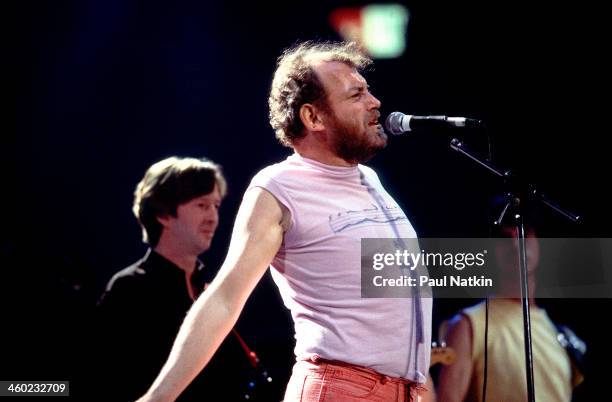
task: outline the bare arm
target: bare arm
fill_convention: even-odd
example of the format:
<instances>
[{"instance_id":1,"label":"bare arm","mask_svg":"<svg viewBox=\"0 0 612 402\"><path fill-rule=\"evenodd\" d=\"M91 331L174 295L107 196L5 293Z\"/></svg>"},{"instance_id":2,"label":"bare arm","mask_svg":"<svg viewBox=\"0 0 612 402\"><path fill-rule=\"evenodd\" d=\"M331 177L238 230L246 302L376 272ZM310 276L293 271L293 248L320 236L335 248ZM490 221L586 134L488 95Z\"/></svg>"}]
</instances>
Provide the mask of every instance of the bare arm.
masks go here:
<instances>
[{"instance_id":1,"label":"bare arm","mask_svg":"<svg viewBox=\"0 0 612 402\"><path fill-rule=\"evenodd\" d=\"M426 390L419 393L417 402L435 402L438 400L437 399L433 382L431 375L428 372L427 376L427 380L425 386Z\"/></svg>"},{"instance_id":2,"label":"bare arm","mask_svg":"<svg viewBox=\"0 0 612 402\"><path fill-rule=\"evenodd\" d=\"M470 323L466 317L459 315L453 319L449 325L449 329L446 338L447 346L453 349L456 354L455 362L449 365L441 367L438 383L438 400L446 402L460 402L464 400L468 392L473 369L471 356L472 352L472 332Z\"/></svg>"},{"instance_id":3,"label":"bare arm","mask_svg":"<svg viewBox=\"0 0 612 402\"><path fill-rule=\"evenodd\" d=\"M283 208L271 194L260 188L253 188L246 193L237 216L227 257L219 272L208 288L194 304L182 324L167 361L148 392L138 402L163 401L174 401L209 361L235 323L248 297L263 275L280 246L283 234Z\"/></svg>"}]
</instances>

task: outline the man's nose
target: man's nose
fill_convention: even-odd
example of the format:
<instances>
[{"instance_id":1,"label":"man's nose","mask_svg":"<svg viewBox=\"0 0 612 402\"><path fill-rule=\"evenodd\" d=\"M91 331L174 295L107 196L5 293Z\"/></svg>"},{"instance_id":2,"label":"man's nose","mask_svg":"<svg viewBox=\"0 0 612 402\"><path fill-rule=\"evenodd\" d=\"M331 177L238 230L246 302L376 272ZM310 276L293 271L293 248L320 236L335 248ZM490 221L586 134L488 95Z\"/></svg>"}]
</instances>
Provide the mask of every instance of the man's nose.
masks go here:
<instances>
[{"instance_id":1,"label":"man's nose","mask_svg":"<svg viewBox=\"0 0 612 402\"><path fill-rule=\"evenodd\" d=\"M375 97L372 93L369 93L370 101L373 109L378 109L381 107L381 103L379 99Z\"/></svg>"},{"instance_id":2,"label":"man's nose","mask_svg":"<svg viewBox=\"0 0 612 402\"><path fill-rule=\"evenodd\" d=\"M205 220L210 223L215 225L218 223L219 217L218 211L216 208L212 208L206 213L205 218Z\"/></svg>"}]
</instances>

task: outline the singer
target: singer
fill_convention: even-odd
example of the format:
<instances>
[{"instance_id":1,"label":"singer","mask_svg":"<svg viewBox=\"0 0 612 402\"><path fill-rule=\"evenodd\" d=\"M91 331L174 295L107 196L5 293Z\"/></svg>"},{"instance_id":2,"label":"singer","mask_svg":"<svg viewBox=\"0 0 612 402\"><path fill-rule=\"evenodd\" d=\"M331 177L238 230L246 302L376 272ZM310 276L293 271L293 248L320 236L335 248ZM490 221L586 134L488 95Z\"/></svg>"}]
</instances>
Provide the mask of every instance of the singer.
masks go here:
<instances>
[{"instance_id":1,"label":"singer","mask_svg":"<svg viewBox=\"0 0 612 402\"><path fill-rule=\"evenodd\" d=\"M305 42L285 51L279 59L269 97L270 123L281 143L295 152L283 161L265 168L255 175L247 189L237 216L228 255L219 273L206 292L197 300L181 328L167 362L156 380L141 401L173 401L209 360L238 317L249 295L269 266L284 302L291 311L295 326L296 361L283 401L416 401L426 382L429 365L431 329L431 299L405 298L361 298L360 251L362 238L413 238L417 235L405 214L383 187L376 173L362 164L387 145L387 137L379 120L381 103L370 91L366 81L359 71L372 62L352 43L323 43ZM342 225L331 222L343 218Z\"/></svg>"},{"instance_id":2,"label":"singer","mask_svg":"<svg viewBox=\"0 0 612 402\"><path fill-rule=\"evenodd\" d=\"M121 402L132 401L144 393L161 368L183 319L194 299L204 288L204 267L197 256L209 249L218 224L218 209L226 192L226 182L218 166L208 160L170 157L152 165L137 186L134 196L133 211L142 228L143 240L151 247L141 260L115 274L108 284L107 289L98 305L99 340L93 349L100 355L96 358L96 372L101 372L100 383L95 388L99 394L96 399ZM239 400L247 384L248 360L234 337L228 337L215 361L199 376L181 397L181 401L201 401L204 396L213 400Z\"/></svg>"}]
</instances>

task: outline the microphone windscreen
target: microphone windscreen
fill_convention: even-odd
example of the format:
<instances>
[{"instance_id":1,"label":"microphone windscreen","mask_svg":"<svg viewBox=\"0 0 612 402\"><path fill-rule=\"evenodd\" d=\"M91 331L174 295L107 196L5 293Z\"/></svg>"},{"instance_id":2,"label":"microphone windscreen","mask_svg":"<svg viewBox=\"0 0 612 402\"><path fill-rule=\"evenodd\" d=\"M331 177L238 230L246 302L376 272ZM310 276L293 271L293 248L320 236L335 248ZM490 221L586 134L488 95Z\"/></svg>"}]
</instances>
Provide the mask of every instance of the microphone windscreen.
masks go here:
<instances>
[{"instance_id":1,"label":"microphone windscreen","mask_svg":"<svg viewBox=\"0 0 612 402\"><path fill-rule=\"evenodd\" d=\"M387 118L385 122L385 127L390 134L395 135L399 135L406 131L402 126L404 114L400 112L392 112Z\"/></svg>"}]
</instances>

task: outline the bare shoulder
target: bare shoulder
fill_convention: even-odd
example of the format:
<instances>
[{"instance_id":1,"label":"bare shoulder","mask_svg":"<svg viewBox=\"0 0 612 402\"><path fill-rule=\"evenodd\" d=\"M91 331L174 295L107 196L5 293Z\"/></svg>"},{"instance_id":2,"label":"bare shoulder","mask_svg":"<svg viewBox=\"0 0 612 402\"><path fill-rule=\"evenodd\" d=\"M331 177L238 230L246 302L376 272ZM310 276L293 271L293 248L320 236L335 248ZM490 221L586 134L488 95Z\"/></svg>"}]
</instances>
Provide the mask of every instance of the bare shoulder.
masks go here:
<instances>
[{"instance_id":1,"label":"bare shoulder","mask_svg":"<svg viewBox=\"0 0 612 402\"><path fill-rule=\"evenodd\" d=\"M241 208L247 210L253 218L260 218L268 219L279 224L284 232L288 230L290 226L291 216L289 209L270 192L262 187L254 187L246 191Z\"/></svg>"},{"instance_id":2,"label":"bare shoulder","mask_svg":"<svg viewBox=\"0 0 612 402\"><path fill-rule=\"evenodd\" d=\"M459 313L454 316L448 323L448 329L449 333L454 332L460 332L468 330L471 332L471 325L469 319L463 314Z\"/></svg>"},{"instance_id":3,"label":"bare shoulder","mask_svg":"<svg viewBox=\"0 0 612 402\"><path fill-rule=\"evenodd\" d=\"M448 328L446 336L446 340L449 345L453 344L462 343L466 342L471 343L472 335L472 328L471 324L469 320L465 315L461 314L456 314L448 323Z\"/></svg>"},{"instance_id":4,"label":"bare shoulder","mask_svg":"<svg viewBox=\"0 0 612 402\"><path fill-rule=\"evenodd\" d=\"M217 275L206 292L213 293L219 291L225 305L237 306L241 309L248 296L271 263L281 245L283 237L283 230L281 224L283 216L283 211L280 204L273 195L261 188L255 187L246 191L239 209L233 231L229 249L225 260Z\"/></svg>"}]
</instances>

